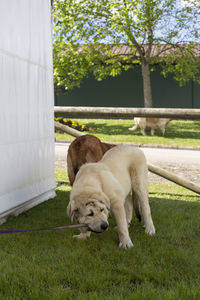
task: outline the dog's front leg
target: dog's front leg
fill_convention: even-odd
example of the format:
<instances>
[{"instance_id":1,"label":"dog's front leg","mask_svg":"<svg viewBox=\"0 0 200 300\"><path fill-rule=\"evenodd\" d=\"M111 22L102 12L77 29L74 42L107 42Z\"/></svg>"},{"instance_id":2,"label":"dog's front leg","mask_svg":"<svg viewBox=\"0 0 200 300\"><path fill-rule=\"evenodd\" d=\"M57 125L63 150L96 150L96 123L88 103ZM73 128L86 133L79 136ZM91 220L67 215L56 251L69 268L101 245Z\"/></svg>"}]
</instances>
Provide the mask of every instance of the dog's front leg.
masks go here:
<instances>
[{"instance_id":1,"label":"dog's front leg","mask_svg":"<svg viewBox=\"0 0 200 300\"><path fill-rule=\"evenodd\" d=\"M91 231L85 230L87 229L81 228L83 229L78 229L80 230L80 234L76 235L73 235L73 238L82 239L83 240L89 238L91 234Z\"/></svg>"},{"instance_id":2,"label":"dog's front leg","mask_svg":"<svg viewBox=\"0 0 200 300\"><path fill-rule=\"evenodd\" d=\"M133 244L129 236L128 228L124 206L123 204L116 204L112 207L112 211L115 217L117 225L118 232L120 243L119 242L119 247L126 249L133 247Z\"/></svg>"}]
</instances>

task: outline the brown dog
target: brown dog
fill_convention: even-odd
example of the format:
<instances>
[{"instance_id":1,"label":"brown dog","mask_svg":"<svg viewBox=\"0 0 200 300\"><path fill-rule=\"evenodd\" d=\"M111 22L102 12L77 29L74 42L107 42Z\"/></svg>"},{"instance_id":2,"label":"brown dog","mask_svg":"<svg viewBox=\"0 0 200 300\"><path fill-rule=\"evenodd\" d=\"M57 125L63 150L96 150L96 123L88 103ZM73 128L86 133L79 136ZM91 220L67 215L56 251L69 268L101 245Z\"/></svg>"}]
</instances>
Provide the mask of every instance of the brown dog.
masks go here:
<instances>
[{"instance_id":1,"label":"brown dog","mask_svg":"<svg viewBox=\"0 0 200 300\"><path fill-rule=\"evenodd\" d=\"M91 162L98 162L108 150L116 146L117 145L102 142L96 137L92 135L84 135L77 138L70 144L67 155L67 169L69 180L72 187L76 176L76 175L83 164ZM133 205L136 215L140 222L141 218L141 217L138 203L137 203L136 199L133 199Z\"/></svg>"},{"instance_id":2,"label":"brown dog","mask_svg":"<svg viewBox=\"0 0 200 300\"><path fill-rule=\"evenodd\" d=\"M71 186L72 186L76 175L82 165L89 162L98 162L103 156L105 152L115 146L114 144L110 144L101 142L98 138L92 135L85 135L77 138L71 143L68 150L67 159L67 167L68 175Z\"/></svg>"}]
</instances>

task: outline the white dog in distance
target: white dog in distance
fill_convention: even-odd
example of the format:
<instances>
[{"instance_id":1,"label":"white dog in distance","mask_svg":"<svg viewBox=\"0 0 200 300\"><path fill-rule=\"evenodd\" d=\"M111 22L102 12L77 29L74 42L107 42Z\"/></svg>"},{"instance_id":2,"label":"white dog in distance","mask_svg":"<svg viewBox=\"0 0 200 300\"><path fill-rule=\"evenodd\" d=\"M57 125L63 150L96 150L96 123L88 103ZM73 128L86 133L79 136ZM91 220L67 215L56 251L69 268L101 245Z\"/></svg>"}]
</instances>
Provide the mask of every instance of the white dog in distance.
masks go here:
<instances>
[{"instance_id":1,"label":"white dog in distance","mask_svg":"<svg viewBox=\"0 0 200 300\"><path fill-rule=\"evenodd\" d=\"M133 202L129 196L131 191L135 201L137 202L144 219L145 232L150 235L155 235L155 230L151 215L148 197L148 170L146 160L142 151L138 148L131 146L121 145L113 148L108 151L98 163L88 163L83 165L77 173L70 195L70 201L67 208L67 213L72 223L75 218L80 223L86 224L88 228L80 228L81 233L75 237L84 239L90 236L91 232L101 233L105 231L109 225L108 221L109 211L113 213L116 220L119 238L120 242L119 246L126 249L134 246L129 236L128 227L132 219L133 206Z\"/></svg>"},{"instance_id":2,"label":"white dog in distance","mask_svg":"<svg viewBox=\"0 0 200 300\"><path fill-rule=\"evenodd\" d=\"M164 136L165 132L165 129L168 124L169 124L170 120L171 119L163 118L144 118L136 117L138 118L134 118L134 123L135 125L131 128L128 129L131 131L132 131L136 130L139 125L140 128L143 136L147 135L145 131L146 127L150 127L151 129L151 135L154 135L155 129L160 128L163 136Z\"/></svg>"}]
</instances>

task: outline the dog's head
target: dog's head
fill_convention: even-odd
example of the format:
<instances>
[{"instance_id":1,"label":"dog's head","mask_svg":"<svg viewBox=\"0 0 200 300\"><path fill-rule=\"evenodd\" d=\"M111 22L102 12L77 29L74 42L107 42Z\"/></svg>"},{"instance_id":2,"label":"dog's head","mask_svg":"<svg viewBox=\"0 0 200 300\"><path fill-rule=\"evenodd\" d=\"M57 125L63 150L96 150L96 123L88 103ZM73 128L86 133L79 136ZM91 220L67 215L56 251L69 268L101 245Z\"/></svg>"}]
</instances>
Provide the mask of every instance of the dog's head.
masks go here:
<instances>
[{"instance_id":1,"label":"dog's head","mask_svg":"<svg viewBox=\"0 0 200 300\"><path fill-rule=\"evenodd\" d=\"M110 202L108 198L104 193L100 192L98 193L92 194L91 196L87 198L83 197L76 197L70 200L69 204L67 208L67 214L71 221L72 223L75 219L79 223L85 224L88 226L88 230L98 233L101 233L105 231L108 227L109 226L108 219L110 207Z\"/></svg>"}]
</instances>

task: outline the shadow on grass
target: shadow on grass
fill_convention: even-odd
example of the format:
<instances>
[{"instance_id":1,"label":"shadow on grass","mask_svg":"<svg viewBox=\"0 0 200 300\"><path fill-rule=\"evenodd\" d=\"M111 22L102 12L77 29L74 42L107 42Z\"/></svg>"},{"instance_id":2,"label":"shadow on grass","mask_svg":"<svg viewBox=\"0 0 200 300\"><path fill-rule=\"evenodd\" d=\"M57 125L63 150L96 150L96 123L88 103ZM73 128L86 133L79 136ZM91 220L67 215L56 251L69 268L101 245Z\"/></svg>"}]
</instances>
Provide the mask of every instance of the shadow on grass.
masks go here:
<instances>
[{"instance_id":1,"label":"shadow on grass","mask_svg":"<svg viewBox=\"0 0 200 300\"><path fill-rule=\"evenodd\" d=\"M174 138L195 139L200 139L200 122L197 121L192 123L192 130L191 128L191 124L187 124L187 122L185 125L172 123L167 127L166 126L165 136L163 137L172 139ZM88 122L87 126L93 128L96 134L112 134L130 136L141 136L141 132L139 128L139 127L134 131L130 131L128 130L129 126L121 124L119 125L109 125L105 123L98 124L94 122ZM155 136L162 137L161 131L158 128L155 132ZM147 136L150 136L150 132L147 132ZM89 134L92 134L92 130L91 133Z\"/></svg>"},{"instance_id":2,"label":"shadow on grass","mask_svg":"<svg viewBox=\"0 0 200 300\"><path fill-rule=\"evenodd\" d=\"M69 191L64 191L57 189L56 192L57 196L53 199L51 199L42 203L23 213L16 217L12 216L9 217L6 223L2 224L0 227L2 230L7 229L29 229L45 227L57 226L68 225L70 222L66 215L66 209L69 199ZM27 234L29 233L24 233Z\"/></svg>"},{"instance_id":3,"label":"shadow on grass","mask_svg":"<svg viewBox=\"0 0 200 300\"><path fill-rule=\"evenodd\" d=\"M6 223L0 226L1 230L12 229L23 229L47 227L56 226L60 226L70 224L70 222L66 214L66 210L69 200L69 191L65 191L57 189L57 195L55 198L42 203L39 205L23 213L17 217L10 217ZM198 221L199 218L200 196L196 195L185 195L181 194L150 192L149 195L149 199L154 212L154 216L158 216L162 218L162 223L165 223L164 219L173 218L178 215L182 218L184 218L186 214L191 213L191 218L195 217ZM159 193L162 197L157 197ZM112 220L111 224L114 222Z\"/></svg>"},{"instance_id":4,"label":"shadow on grass","mask_svg":"<svg viewBox=\"0 0 200 300\"><path fill-rule=\"evenodd\" d=\"M194 199L194 201L200 201L200 196L198 195L186 195L182 194L166 193L160 193L159 191L159 193L161 196L162 197L158 199L168 198L171 197L169 198L175 197L175 199L173 200L172 198L172 202L173 201L177 201L190 202L185 200L186 197L192 199ZM149 192L149 198L155 199L154 196L154 195L158 195L158 191L157 193L155 192ZM175 200L178 198L179 198L179 200Z\"/></svg>"}]
</instances>

